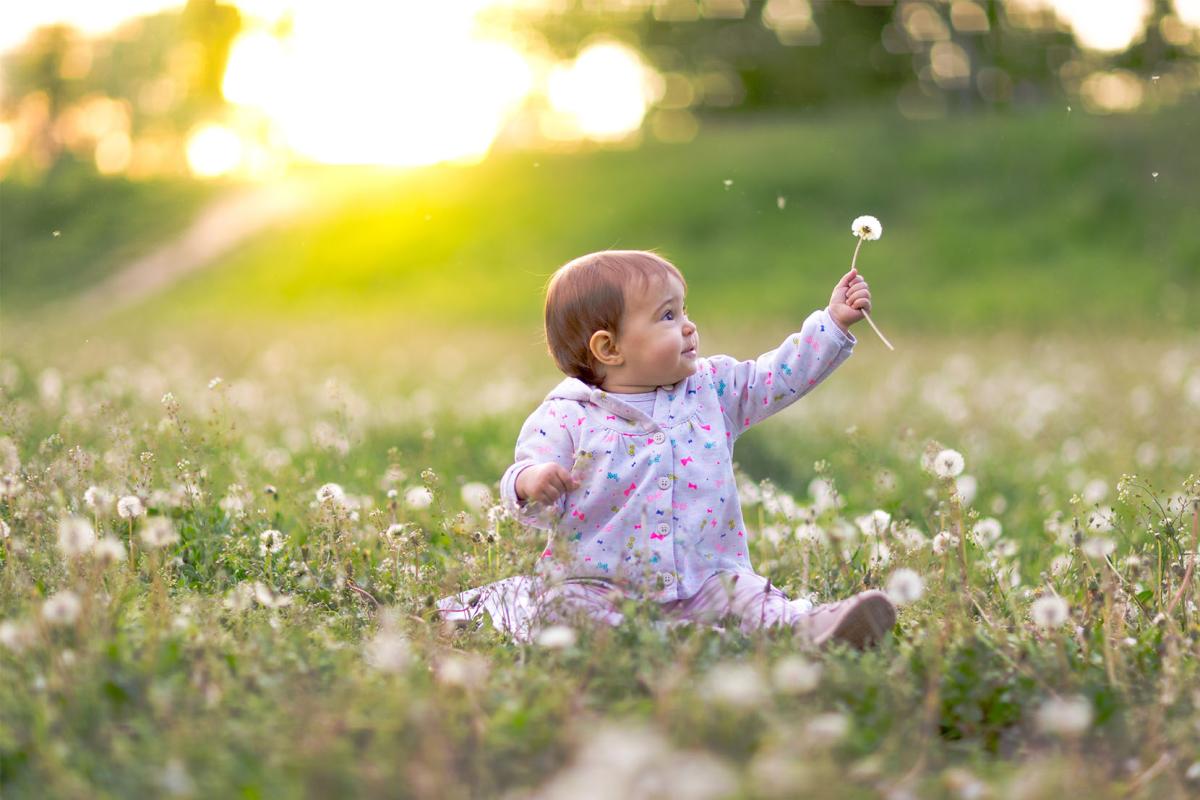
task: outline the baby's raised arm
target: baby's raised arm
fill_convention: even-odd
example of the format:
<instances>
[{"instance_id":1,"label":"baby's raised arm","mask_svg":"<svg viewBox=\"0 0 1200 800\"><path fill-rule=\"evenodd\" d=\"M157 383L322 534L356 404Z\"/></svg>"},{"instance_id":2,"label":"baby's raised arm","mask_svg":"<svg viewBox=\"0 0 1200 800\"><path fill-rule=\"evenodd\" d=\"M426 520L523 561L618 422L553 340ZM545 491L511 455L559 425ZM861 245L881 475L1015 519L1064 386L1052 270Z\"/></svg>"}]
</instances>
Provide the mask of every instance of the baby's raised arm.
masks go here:
<instances>
[{"instance_id":1,"label":"baby's raised arm","mask_svg":"<svg viewBox=\"0 0 1200 800\"><path fill-rule=\"evenodd\" d=\"M727 355L712 356L707 361L729 430L735 438L745 430L786 407L813 389L850 355L856 340L853 335L843 331L831 318L826 309L811 312L799 332L789 335L780 346L752 360L739 361Z\"/></svg>"}]
</instances>

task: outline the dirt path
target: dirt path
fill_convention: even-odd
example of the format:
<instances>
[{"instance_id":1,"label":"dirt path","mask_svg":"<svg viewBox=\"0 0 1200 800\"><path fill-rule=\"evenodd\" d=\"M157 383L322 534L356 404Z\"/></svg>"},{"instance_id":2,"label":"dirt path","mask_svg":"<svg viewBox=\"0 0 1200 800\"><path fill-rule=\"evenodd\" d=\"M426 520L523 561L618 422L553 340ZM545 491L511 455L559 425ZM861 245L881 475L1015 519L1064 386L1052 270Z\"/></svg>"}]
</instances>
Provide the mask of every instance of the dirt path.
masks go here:
<instances>
[{"instance_id":1,"label":"dirt path","mask_svg":"<svg viewBox=\"0 0 1200 800\"><path fill-rule=\"evenodd\" d=\"M314 205L316 194L314 182L298 178L290 178L280 182L243 189L219 198L202 210L189 227L175 239L123 267L101 282L66 302L67 313L93 321L134 305L167 288L186 276L208 265L260 231L309 209Z\"/></svg>"}]
</instances>

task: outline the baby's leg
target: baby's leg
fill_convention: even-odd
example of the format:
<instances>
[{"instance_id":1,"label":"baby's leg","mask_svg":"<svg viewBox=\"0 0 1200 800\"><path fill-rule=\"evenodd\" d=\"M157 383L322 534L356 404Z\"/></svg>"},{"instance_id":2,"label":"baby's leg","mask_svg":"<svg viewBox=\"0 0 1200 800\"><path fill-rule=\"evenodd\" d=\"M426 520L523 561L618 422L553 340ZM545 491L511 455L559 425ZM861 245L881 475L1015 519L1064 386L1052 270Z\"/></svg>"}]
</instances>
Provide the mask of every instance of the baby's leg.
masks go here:
<instances>
[{"instance_id":1,"label":"baby's leg","mask_svg":"<svg viewBox=\"0 0 1200 800\"><path fill-rule=\"evenodd\" d=\"M568 580L549 584L538 598L538 620L541 626L556 624L577 625L597 621L616 627L624 620L620 608L626 596L621 589L612 584L597 580L576 581Z\"/></svg>"},{"instance_id":2,"label":"baby's leg","mask_svg":"<svg viewBox=\"0 0 1200 800\"><path fill-rule=\"evenodd\" d=\"M794 606L783 592L769 582L767 578L751 573L725 572L712 575L691 598L664 603L662 607L667 616L711 624L731 614L738 618L740 628L745 632L778 625L797 626L803 614Z\"/></svg>"}]
</instances>

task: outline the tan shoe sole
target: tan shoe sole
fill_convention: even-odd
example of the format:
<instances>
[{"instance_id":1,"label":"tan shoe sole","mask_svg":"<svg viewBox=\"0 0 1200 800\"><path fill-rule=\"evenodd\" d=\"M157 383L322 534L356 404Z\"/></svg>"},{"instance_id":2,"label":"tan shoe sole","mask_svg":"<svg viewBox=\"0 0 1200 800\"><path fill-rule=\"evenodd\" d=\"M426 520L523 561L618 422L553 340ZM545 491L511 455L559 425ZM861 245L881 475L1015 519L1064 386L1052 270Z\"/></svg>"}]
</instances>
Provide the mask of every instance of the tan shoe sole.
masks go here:
<instances>
[{"instance_id":1,"label":"tan shoe sole","mask_svg":"<svg viewBox=\"0 0 1200 800\"><path fill-rule=\"evenodd\" d=\"M827 630L813 640L815 645L821 645L831 641L845 642L858 649L863 649L879 641L894 627L896 620L895 607L884 592L877 590L867 590L847 600L845 608L840 610L840 618Z\"/></svg>"}]
</instances>

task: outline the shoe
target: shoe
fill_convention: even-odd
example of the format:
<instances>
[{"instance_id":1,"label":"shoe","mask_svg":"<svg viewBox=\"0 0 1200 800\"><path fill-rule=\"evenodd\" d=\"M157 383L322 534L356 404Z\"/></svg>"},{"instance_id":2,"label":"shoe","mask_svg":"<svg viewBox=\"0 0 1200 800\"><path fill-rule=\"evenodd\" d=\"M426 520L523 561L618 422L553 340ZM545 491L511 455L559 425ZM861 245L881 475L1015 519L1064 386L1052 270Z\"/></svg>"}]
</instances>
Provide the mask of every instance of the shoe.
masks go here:
<instances>
[{"instance_id":1,"label":"shoe","mask_svg":"<svg viewBox=\"0 0 1200 800\"><path fill-rule=\"evenodd\" d=\"M847 643L860 650L876 643L896 624L896 608L884 592L877 590L868 590L841 601L817 606L802 616L797 627L808 634L814 644L820 646L833 641Z\"/></svg>"}]
</instances>

